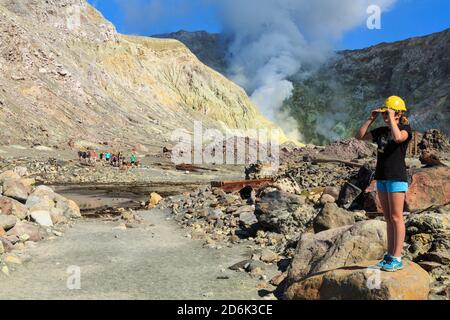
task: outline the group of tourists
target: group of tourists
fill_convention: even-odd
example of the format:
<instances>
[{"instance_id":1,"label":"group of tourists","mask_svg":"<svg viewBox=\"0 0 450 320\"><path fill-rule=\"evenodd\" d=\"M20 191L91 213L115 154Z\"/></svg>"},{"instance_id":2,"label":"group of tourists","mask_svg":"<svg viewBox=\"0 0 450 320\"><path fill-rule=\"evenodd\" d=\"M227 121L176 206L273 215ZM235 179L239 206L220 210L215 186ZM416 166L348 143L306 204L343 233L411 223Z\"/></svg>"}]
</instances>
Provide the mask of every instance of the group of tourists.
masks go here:
<instances>
[{"instance_id":1,"label":"group of tourists","mask_svg":"<svg viewBox=\"0 0 450 320\"><path fill-rule=\"evenodd\" d=\"M121 152L113 153L109 152L103 152L98 156L95 150L88 149L87 151L79 151L78 154L79 160L88 164L94 164L98 162L108 164L114 167L122 168L139 167L140 165L140 161L138 161L136 156L133 152L127 157Z\"/></svg>"}]
</instances>

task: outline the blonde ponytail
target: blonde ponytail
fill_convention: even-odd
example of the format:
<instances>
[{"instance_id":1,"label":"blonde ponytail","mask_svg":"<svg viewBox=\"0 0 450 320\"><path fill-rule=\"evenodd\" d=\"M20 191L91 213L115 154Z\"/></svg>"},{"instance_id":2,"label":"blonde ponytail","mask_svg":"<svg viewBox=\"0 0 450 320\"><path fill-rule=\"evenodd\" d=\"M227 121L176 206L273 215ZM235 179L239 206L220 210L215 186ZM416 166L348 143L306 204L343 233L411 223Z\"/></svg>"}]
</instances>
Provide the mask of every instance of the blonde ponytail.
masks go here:
<instances>
[{"instance_id":1,"label":"blonde ponytail","mask_svg":"<svg viewBox=\"0 0 450 320\"><path fill-rule=\"evenodd\" d=\"M410 125L410 122L408 118L406 117L408 116L402 115L401 120L400 118L400 123L403 125Z\"/></svg>"},{"instance_id":2,"label":"blonde ponytail","mask_svg":"<svg viewBox=\"0 0 450 320\"><path fill-rule=\"evenodd\" d=\"M409 125L410 123L410 122L407 116L402 112L400 115L399 123L402 125Z\"/></svg>"}]
</instances>

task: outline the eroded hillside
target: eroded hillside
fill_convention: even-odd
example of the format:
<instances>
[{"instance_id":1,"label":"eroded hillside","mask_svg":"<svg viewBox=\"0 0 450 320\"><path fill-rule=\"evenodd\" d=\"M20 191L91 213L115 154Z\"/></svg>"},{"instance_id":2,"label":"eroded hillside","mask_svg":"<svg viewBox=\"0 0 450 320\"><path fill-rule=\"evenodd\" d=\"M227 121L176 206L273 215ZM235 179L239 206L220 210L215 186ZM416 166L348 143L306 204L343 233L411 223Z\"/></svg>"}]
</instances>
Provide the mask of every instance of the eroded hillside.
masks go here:
<instances>
[{"instance_id":1,"label":"eroded hillside","mask_svg":"<svg viewBox=\"0 0 450 320\"><path fill-rule=\"evenodd\" d=\"M202 63L179 41L119 35L111 24L84 0L15 1L11 0L0 0L0 125L2 132L0 143L36 144L66 146L69 141L109 142L113 144L158 144L168 140L172 131L177 128L184 128L191 132L194 120L202 120L206 127L247 129L272 126L257 110L242 89Z\"/></svg>"}]
</instances>

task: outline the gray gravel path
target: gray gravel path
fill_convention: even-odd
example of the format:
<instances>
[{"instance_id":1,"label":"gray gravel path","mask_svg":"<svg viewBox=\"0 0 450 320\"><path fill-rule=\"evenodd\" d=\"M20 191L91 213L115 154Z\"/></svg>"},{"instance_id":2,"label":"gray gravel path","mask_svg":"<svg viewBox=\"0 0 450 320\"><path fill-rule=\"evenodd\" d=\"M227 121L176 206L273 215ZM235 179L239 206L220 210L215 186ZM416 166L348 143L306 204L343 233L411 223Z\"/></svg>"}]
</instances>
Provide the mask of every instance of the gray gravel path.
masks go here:
<instances>
[{"instance_id":1,"label":"gray gravel path","mask_svg":"<svg viewBox=\"0 0 450 320\"><path fill-rule=\"evenodd\" d=\"M185 238L186 231L182 229L173 221L168 221L163 212L154 211L142 213L146 220L155 225L124 230L113 229L117 223L94 220L80 220L59 239L43 241L31 250L32 259L14 269L9 277L0 274L0 299L191 299L261 299L258 293L257 284L262 282L244 273L235 272L227 269L233 264L248 258L250 254L245 245L226 247L219 249L203 248L201 242ZM81 273L81 290L68 290L67 285L68 277L73 276L66 271L71 266L79 266ZM273 267L268 276L274 275L275 271ZM225 281L216 278L229 276Z\"/></svg>"}]
</instances>

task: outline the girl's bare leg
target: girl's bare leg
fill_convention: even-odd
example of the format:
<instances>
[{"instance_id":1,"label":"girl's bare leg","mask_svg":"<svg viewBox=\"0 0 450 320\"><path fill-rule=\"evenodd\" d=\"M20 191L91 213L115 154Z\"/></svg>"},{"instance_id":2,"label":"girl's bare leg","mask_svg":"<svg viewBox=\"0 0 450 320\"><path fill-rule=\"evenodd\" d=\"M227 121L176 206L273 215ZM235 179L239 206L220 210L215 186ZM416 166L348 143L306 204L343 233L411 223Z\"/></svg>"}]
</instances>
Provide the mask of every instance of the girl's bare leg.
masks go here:
<instances>
[{"instance_id":1,"label":"girl's bare leg","mask_svg":"<svg viewBox=\"0 0 450 320\"><path fill-rule=\"evenodd\" d=\"M387 225L388 250L389 255L393 255L394 251L395 238L394 237L394 227L392 222L390 209L389 196L387 192L378 192L378 196L383 210L384 215Z\"/></svg>"},{"instance_id":2,"label":"girl's bare leg","mask_svg":"<svg viewBox=\"0 0 450 320\"><path fill-rule=\"evenodd\" d=\"M389 193L389 204L391 216L391 219L394 231L394 243L392 255L399 258L402 254L405 239L406 229L403 215L404 211L405 193Z\"/></svg>"}]
</instances>

